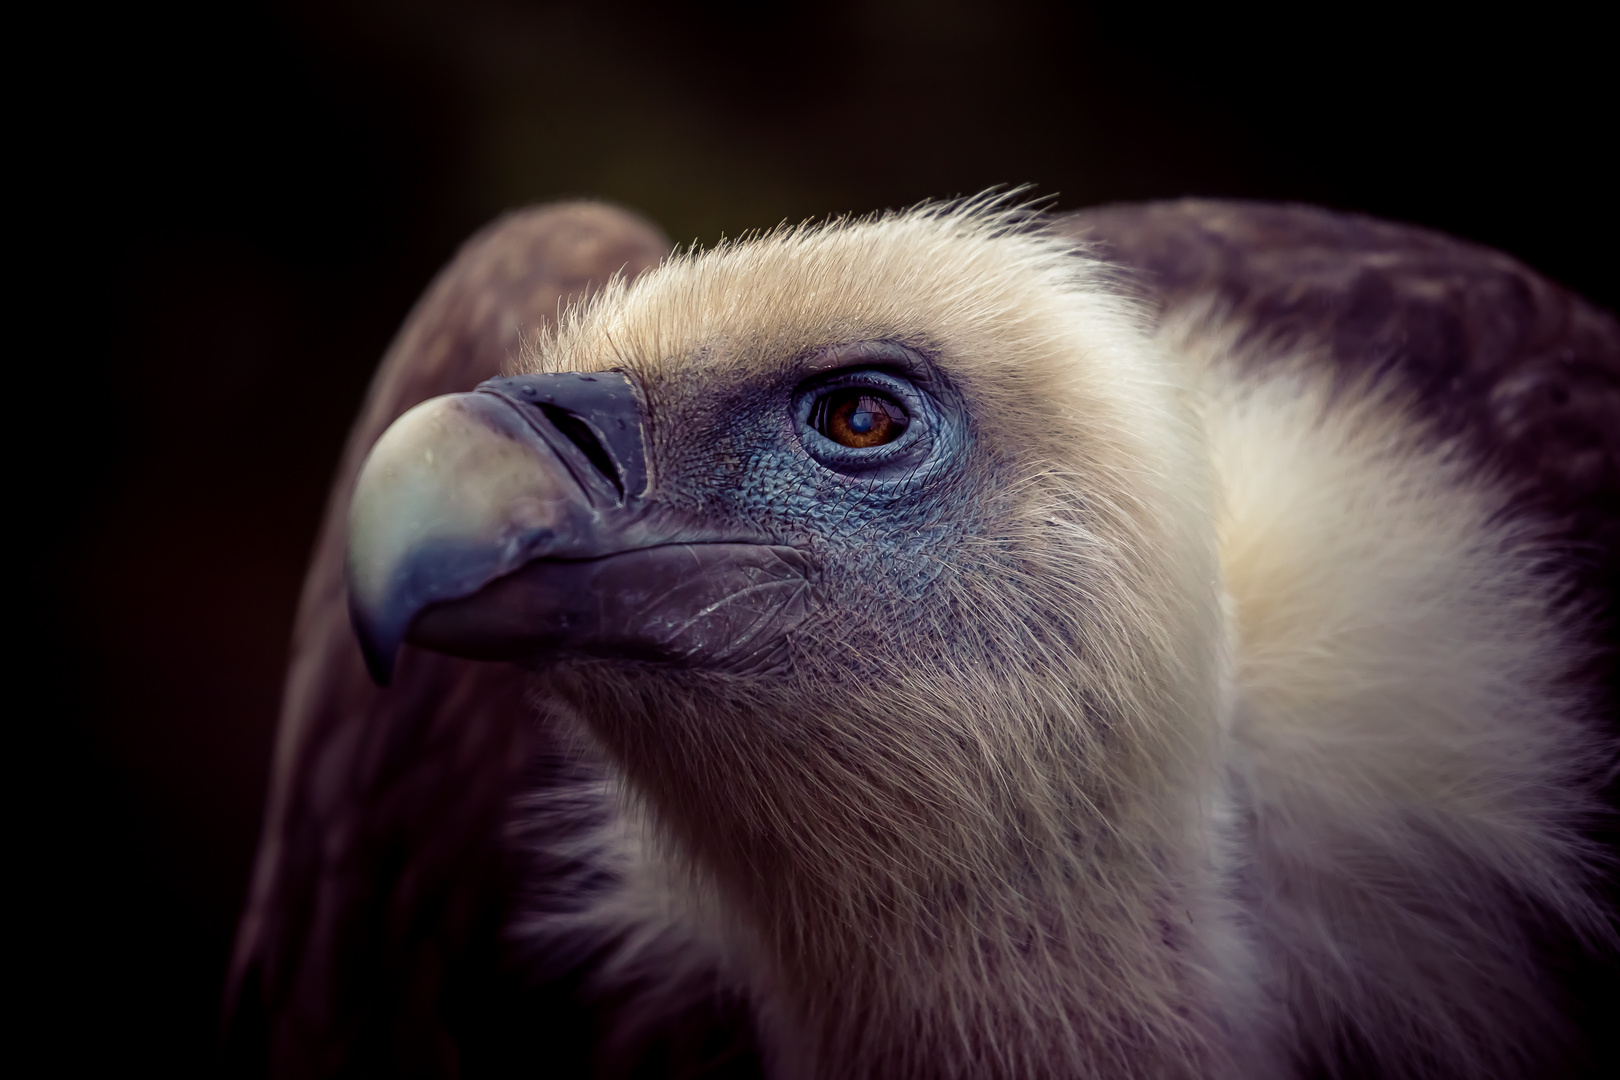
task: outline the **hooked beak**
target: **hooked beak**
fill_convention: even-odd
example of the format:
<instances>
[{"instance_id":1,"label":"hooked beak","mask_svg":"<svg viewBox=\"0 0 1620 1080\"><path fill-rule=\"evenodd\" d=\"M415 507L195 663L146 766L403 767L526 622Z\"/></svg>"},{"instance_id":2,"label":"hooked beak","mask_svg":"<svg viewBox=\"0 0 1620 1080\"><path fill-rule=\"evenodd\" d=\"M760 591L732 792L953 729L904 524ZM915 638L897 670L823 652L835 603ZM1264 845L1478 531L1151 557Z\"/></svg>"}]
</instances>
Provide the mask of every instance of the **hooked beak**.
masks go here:
<instances>
[{"instance_id":1,"label":"hooked beak","mask_svg":"<svg viewBox=\"0 0 1620 1080\"><path fill-rule=\"evenodd\" d=\"M642 407L630 378L618 372L544 374L488 380L475 391L428 400L400 416L379 439L360 470L350 509L347 566L351 617L374 681L386 686L401 642L476 659L520 659L545 653L603 655L751 670L768 666L786 631L803 617L808 602L807 563L798 550L724 532L671 511L651 496Z\"/></svg>"}]
</instances>

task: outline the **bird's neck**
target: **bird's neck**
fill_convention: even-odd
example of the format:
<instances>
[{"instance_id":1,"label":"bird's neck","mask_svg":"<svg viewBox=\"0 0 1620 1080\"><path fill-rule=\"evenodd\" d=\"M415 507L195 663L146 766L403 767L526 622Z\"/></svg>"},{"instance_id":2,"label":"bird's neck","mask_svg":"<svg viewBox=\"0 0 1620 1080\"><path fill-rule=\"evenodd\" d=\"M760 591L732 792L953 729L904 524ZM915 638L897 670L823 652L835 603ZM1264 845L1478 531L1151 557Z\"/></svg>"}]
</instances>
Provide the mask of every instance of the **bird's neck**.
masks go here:
<instances>
[{"instance_id":1,"label":"bird's neck","mask_svg":"<svg viewBox=\"0 0 1620 1080\"><path fill-rule=\"evenodd\" d=\"M753 703L710 697L700 709L676 710L666 698L644 719L623 708L598 724L675 851L684 853L716 916L713 920L759 1005L760 1032L781 1078L856 1077L1210 1075L1211 1018L1205 926L1213 893L1202 830L1214 778L1188 763L1213 761L1212 753L1171 752L1133 736L1125 718L1094 716L1087 722L1024 696L1024 715L952 717L937 710L834 714L825 703L798 702L814 716L793 717L785 701L749 716ZM890 749L861 755L827 729L829 714L873 734L863 745ZM633 748L657 723L658 754L642 757ZM704 754L704 769L664 765L673 755Z\"/></svg>"},{"instance_id":2,"label":"bird's neck","mask_svg":"<svg viewBox=\"0 0 1620 1080\"><path fill-rule=\"evenodd\" d=\"M1107 841L1089 844L1083 873L1074 861L1027 854L978 866L901 897L887 889L830 898L824 890L784 883L737 911L736 926L768 938L752 973L764 1001L793 1003L762 1016L763 1034L782 1080L825 1078L1215 1076L1219 1024L1209 978L1212 962L1202 923L1219 915L1202 869L1180 845L1135 850ZM759 902L819 914L790 925L759 915Z\"/></svg>"}]
</instances>

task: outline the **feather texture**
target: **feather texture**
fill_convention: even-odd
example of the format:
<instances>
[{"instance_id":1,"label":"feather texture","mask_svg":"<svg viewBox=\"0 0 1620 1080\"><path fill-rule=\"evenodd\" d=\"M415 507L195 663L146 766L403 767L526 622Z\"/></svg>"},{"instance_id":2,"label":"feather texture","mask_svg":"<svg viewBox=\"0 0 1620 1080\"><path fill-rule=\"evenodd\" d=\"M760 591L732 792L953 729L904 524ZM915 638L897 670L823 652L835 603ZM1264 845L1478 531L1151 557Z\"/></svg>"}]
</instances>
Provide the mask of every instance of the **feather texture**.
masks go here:
<instances>
[{"instance_id":1,"label":"feather texture","mask_svg":"<svg viewBox=\"0 0 1620 1080\"><path fill-rule=\"evenodd\" d=\"M1371 1070L1386 1076L1541 1076L1576 1052L1542 953L1550 939L1610 942L1589 835L1610 761L1599 632L1609 531L1601 469L1535 447L1533 417L1505 441L1492 424L1530 413L1501 325L1544 350L1561 339L1527 317L1478 332L1464 359L1495 350L1498 380L1437 381L1438 351L1406 338L1407 357L1355 333L1401 326L1404 295L1455 314L1398 259L1369 259L1351 288L1184 252L1194 222L1267 236L1239 252L1282 259L1355 224L1315 212L1205 204L1110 210L1052 225L983 201L768 233L612 281L531 343L524 370L627 370L646 397L650 467L673 506L715 519L744 513L816 563L822 617L794 631L785 666L748 676L586 659L540 665L527 690L538 720L516 727L513 698L413 685L409 671L452 661L407 655L400 688L441 725L488 708L493 716L436 752L382 705L340 705L307 665L359 667L354 650L303 630L274 807L238 968L267 1004L273 1072L335 1074L408 1058L451 1071L485 1039L535 1040L598 1075L1262 1077ZM971 416L953 474L904 503L875 507L856 491L810 497L736 431L774 380L803 378L826 350L860 339L899 342L929 358L935 391ZM404 963L408 979L491 949L483 999L458 1015L441 979L412 1001L442 1034L431 1051L344 1017L343 991L395 953L353 952L363 911L390 912L383 926L421 925L444 952ZM1600 385L1620 364L1613 322L1500 256L1370 223L1377 242L1512 281L1559 310ZM500 938L434 937L458 902L423 899L466 868L436 857L458 821L495 857L466 900L507 923ZM320 832L340 815L389 832L405 870ZM296 921L315 896L345 896L350 922ZM1330 302L1383 288L1379 318L1346 316ZM385 780L439 760L435 781L389 794ZM1099 253L1125 258L1140 276L1127 285ZM455 327L447 312L401 337ZM1551 498L1533 471L1564 478Z\"/></svg>"}]
</instances>

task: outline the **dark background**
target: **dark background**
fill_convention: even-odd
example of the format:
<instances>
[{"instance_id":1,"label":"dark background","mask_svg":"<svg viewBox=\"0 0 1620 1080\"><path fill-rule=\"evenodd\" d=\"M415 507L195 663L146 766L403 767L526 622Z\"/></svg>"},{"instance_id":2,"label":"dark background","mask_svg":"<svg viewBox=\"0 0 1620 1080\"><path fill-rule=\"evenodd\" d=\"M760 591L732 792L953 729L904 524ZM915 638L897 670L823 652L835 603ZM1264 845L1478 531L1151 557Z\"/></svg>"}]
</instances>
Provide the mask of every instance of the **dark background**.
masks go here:
<instances>
[{"instance_id":1,"label":"dark background","mask_svg":"<svg viewBox=\"0 0 1620 1080\"><path fill-rule=\"evenodd\" d=\"M295 596L339 446L370 372L414 298L463 237L503 209L562 196L599 195L647 212L676 239L707 241L789 219L882 208L1025 181L1060 207L1191 194L1308 201L1425 224L1506 249L1612 309L1620 297L1612 151L1616 105L1607 32L1556 6L1533 5L1497 22L1477 8L1450 21L1361 4L1292 9L1290 14L1179 13L1148 5L894 0L862 4L624 4L341 0L319 3L62 9L51 25L12 35L11 172L30 192L12 203L13 355L12 488L37 509L17 527L30 553L9 563L23 594L6 774L12 842L10 985L26 1002L14 1054L43 1051L61 1075L155 1066L172 1077L209 1071L227 952L256 840Z\"/></svg>"}]
</instances>

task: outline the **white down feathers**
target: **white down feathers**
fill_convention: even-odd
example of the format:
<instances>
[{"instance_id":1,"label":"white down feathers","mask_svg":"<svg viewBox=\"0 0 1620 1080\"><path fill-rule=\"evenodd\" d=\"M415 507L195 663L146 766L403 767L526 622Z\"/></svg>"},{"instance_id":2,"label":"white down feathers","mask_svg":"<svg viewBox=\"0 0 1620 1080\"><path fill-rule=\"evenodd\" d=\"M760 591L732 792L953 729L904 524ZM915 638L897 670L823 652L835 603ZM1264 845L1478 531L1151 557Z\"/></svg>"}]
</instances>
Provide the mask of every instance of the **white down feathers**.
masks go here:
<instances>
[{"instance_id":1,"label":"white down feathers","mask_svg":"<svg viewBox=\"0 0 1620 1080\"><path fill-rule=\"evenodd\" d=\"M1202 373L1205 422L1221 495L1219 530L1223 581L1231 599L1230 769L1245 842L1240 857L1263 969L1299 1043L1326 1055L1347 1028L1386 1075L1533 1075L1565 1049L1555 993L1539 968L1534 941L1539 913L1591 940L1608 936L1606 916L1589 893L1588 847L1576 830L1593 820L1592 782L1613 756L1590 725L1592 703L1570 679L1586 653L1579 611L1554 602L1563 583L1536 524L1506 514L1510 495L1427 432L1400 386L1366 380L1333 387L1326 366L1305 355L1248 368L1261 373L1244 381L1230 345L1236 335L1205 320L1172 320L1160 339Z\"/></svg>"},{"instance_id":2,"label":"white down feathers","mask_svg":"<svg viewBox=\"0 0 1620 1080\"><path fill-rule=\"evenodd\" d=\"M581 843L621 871L622 886L583 914L533 916L514 929L538 944L594 925L631 931L598 982L651 985L646 1010L660 1012L711 967L756 1004L768 1061L779 1076L1288 1076L1354 1045L1388 1075L1530 1076L1560 1053L1559 1005L1537 962L1537 919L1598 941L1608 935L1579 831L1595 811L1594 778L1611 758L1570 675L1587 654L1578 613L1554 603L1562 584L1535 525L1504 514L1510 494L1431 436L1396 382L1335 383L1307 346L1269 357L1208 308L1171 313L1155 328L1083 252L980 203L774 233L684 256L569 313L525 362L530 369L632 368L646 382L729 377L821 345L882 336L930 343L987 430L980 444L1019 467L986 546L1016 541L1042 569L1021 600L1004 580L975 593L970 543L957 576L940 580L1011 649L1031 614L1083 598L1087 657L1066 667L1050 658L961 675L962 717L919 689L918 724L975 726L1012 776L1027 702L1086 702L1044 710L1111 731L1106 746L1080 729L1039 748L1055 760L1072 744L1073 774L1028 767L1030 800L1070 783L1077 802L1109 807L1123 840L1050 859L1107 860L1084 890L1021 895L1011 881L976 909L1077 928L1042 968L989 985L982 973L1025 962L1008 946L998 967L992 944L943 973L885 968L903 949L861 951L863 936L796 909L791 940L772 929L787 918L728 884L724 850L692 852L668 818L726 813L635 788L615 771L628 752L586 703L543 705L550 722L575 727L607 773L617 813ZM819 932L849 976L848 995L794 990L823 978L811 956ZM884 1005L900 981L938 987L940 1004ZM604 790L593 778L582 789L535 794L538 814ZM989 851L972 855L975 881L1016 874ZM995 810L963 802L959 825L993 827ZM1114 947L1174 912L1176 928ZM921 654L901 657L920 684L929 670ZM1031 840L1053 847L1068 833L1058 827ZM1029 687L1043 678L1093 685Z\"/></svg>"}]
</instances>

